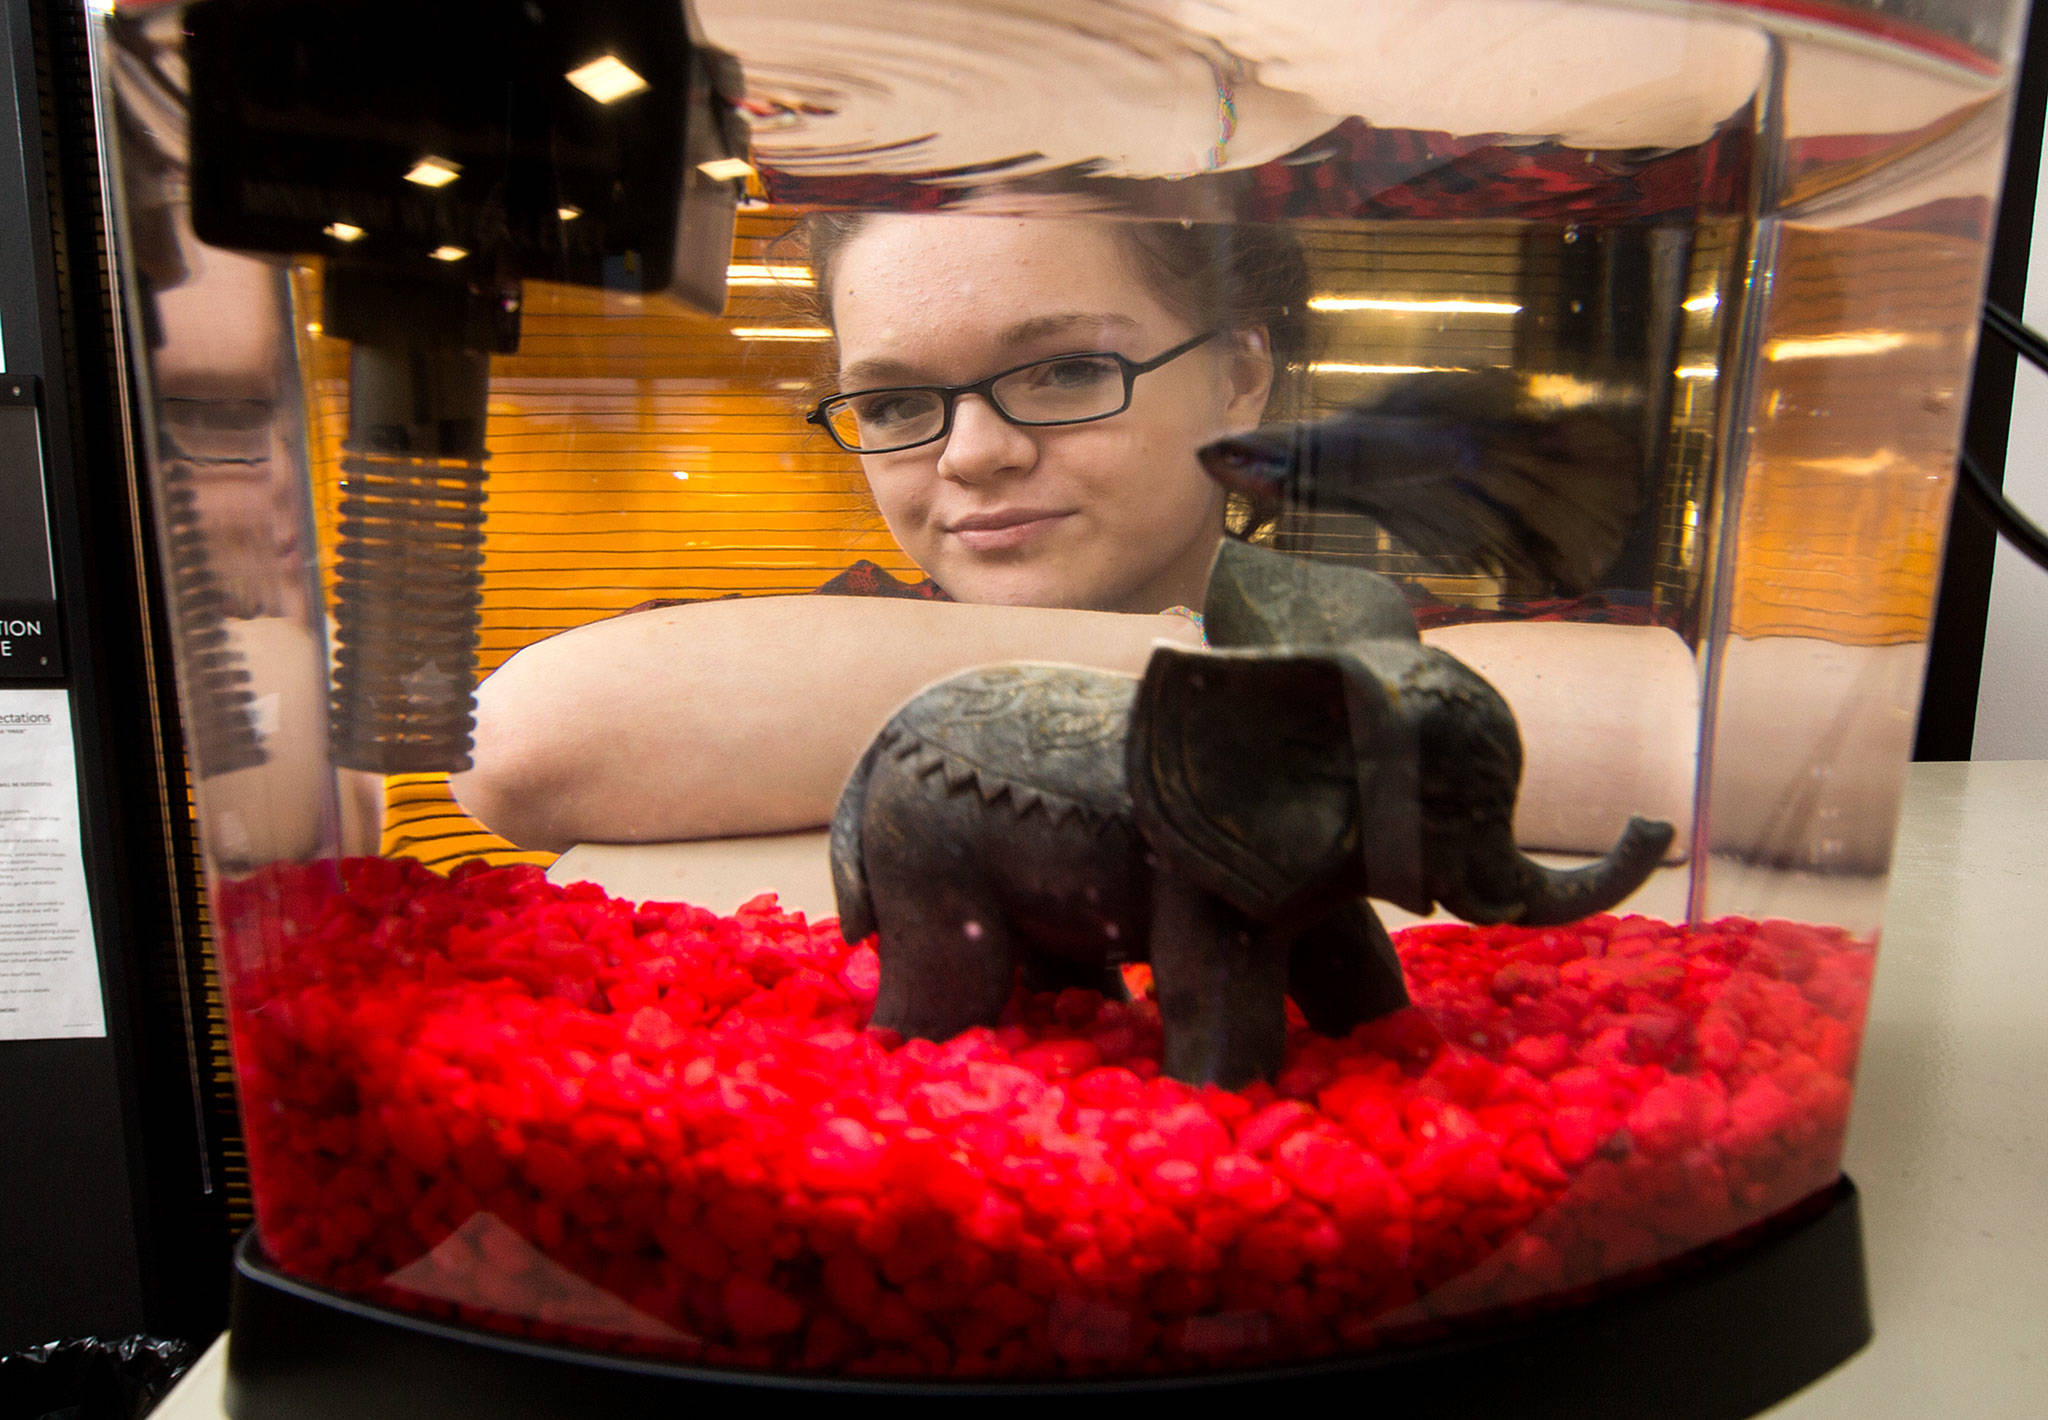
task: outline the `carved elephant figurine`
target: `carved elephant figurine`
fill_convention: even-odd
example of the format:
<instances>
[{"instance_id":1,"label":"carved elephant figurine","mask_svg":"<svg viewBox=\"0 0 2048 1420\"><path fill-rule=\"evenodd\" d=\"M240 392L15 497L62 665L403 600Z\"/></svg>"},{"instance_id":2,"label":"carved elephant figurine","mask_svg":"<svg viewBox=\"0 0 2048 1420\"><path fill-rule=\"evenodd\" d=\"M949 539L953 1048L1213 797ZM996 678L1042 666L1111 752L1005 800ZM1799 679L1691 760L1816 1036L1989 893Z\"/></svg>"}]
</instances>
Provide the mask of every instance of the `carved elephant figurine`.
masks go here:
<instances>
[{"instance_id":1,"label":"carved elephant figurine","mask_svg":"<svg viewBox=\"0 0 2048 1420\"><path fill-rule=\"evenodd\" d=\"M1287 994L1317 1030L1336 1035L1408 1001L1397 958L1367 894L1424 914L1437 904L1473 922L1563 923L1613 906L1643 882L1671 840L1670 826L1634 819L1605 859L1572 871L1547 870L1519 853L1509 831L1522 751L1509 708L1484 680L1450 655L1421 644L1400 594L1374 575L1230 543L1219 557L1206 603L1213 643L1208 651L1160 645L1141 678L1065 665L1013 664L974 669L929 687L898 710L855 768L831 824L831 861L843 935L854 941L878 931L881 978L872 1024L937 1040L1000 1017L1021 967L1036 987L1082 984L1117 992L1120 962L1150 961L1163 1019L1166 1073L1189 1083L1236 1087L1274 1074L1283 1059Z\"/></svg>"}]
</instances>

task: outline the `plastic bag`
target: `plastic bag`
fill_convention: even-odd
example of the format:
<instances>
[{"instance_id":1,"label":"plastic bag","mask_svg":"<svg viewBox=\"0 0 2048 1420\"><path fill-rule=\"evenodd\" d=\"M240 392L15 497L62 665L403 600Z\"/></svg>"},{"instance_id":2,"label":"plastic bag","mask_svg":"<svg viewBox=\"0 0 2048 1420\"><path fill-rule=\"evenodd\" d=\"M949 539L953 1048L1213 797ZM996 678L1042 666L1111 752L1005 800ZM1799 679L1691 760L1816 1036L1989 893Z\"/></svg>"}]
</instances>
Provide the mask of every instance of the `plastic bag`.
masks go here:
<instances>
[{"instance_id":1,"label":"plastic bag","mask_svg":"<svg viewBox=\"0 0 2048 1420\"><path fill-rule=\"evenodd\" d=\"M200 1350L188 1341L133 1335L119 1338L84 1337L41 1345L0 1357L0 1415L9 1420L142 1420L197 1358Z\"/></svg>"}]
</instances>

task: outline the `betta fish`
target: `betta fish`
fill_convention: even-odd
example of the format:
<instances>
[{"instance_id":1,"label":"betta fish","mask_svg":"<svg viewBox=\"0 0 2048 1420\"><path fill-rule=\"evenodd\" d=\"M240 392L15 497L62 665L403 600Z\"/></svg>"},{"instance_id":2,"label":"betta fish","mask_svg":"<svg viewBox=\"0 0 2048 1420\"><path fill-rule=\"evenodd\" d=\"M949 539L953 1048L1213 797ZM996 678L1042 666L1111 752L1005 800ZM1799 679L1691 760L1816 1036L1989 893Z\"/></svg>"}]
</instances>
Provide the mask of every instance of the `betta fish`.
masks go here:
<instances>
[{"instance_id":1,"label":"betta fish","mask_svg":"<svg viewBox=\"0 0 2048 1420\"><path fill-rule=\"evenodd\" d=\"M1221 485L1264 504L1282 500L1297 508L1364 514L1418 554L1465 559L1489 573L1578 595L1593 589L1620 553L1643 502L1645 467L1640 405L1613 399L1600 387L1565 378L1491 370L1407 375L1380 396L1350 406L1319 422L1273 426L1207 443L1197 454L1208 474Z\"/></svg>"}]
</instances>

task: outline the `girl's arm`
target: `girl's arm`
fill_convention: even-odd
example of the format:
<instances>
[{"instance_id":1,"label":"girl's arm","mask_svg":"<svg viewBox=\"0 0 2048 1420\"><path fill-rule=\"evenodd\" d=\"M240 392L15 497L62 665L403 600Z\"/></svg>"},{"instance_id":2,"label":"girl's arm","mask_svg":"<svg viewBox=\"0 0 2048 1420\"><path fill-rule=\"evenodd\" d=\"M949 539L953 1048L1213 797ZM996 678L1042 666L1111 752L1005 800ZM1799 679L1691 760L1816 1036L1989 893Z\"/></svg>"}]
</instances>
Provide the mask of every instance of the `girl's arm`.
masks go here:
<instances>
[{"instance_id":1,"label":"girl's arm","mask_svg":"<svg viewBox=\"0 0 2048 1420\"><path fill-rule=\"evenodd\" d=\"M851 768L895 708L924 686L971 666L1014 660L1062 661L1137 674L1162 636L1199 644L1199 633L1182 617L850 597L787 596L742 598L657 609L593 623L529 646L508 660L479 687L473 768L452 778L452 789L463 808L495 832L526 847L559 850L578 842L658 841L791 831L826 824Z\"/></svg>"}]
</instances>

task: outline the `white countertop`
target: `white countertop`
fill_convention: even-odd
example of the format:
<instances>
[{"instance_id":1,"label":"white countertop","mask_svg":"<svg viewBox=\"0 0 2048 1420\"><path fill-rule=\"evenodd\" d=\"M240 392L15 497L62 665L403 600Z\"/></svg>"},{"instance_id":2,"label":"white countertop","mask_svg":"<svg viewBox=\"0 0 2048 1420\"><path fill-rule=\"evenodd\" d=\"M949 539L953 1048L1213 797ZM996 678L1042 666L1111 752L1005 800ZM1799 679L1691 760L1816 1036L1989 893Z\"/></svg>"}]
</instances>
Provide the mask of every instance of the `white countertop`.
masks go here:
<instances>
[{"instance_id":1,"label":"white countertop","mask_svg":"<svg viewBox=\"0 0 2048 1420\"><path fill-rule=\"evenodd\" d=\"M2048 1414L2048 870L2048 761L1914 765L1906 794L1845 1165L1861 1189L1877 1338L1861 1354L1767 1414L1774 1420L1998 1419ZM787 903L820 914L832 911L815 835L790 835L697 855L681 866L628 849L578 848L552 876L601 878L624 896L688 898L725 911L753 892L763 853L790 875L775 874ZM223 1337L153 1414L163 1420L222 1420Z\"/></svg>"},{"instance_id":2,"label":"white countertop","mask_svg":"<svg viewBox=\"0 0 2048 1420\"><path fill-rule=\"evenodd\" d=\"M1845 1160L1862 1193L1876 1338L1860 1355L1768 1413L1775 1420L1875 1417L2006 1420L2048 1414L2048 761L1915 764L1905 800Z\"/></svg>"}]
</instances>

